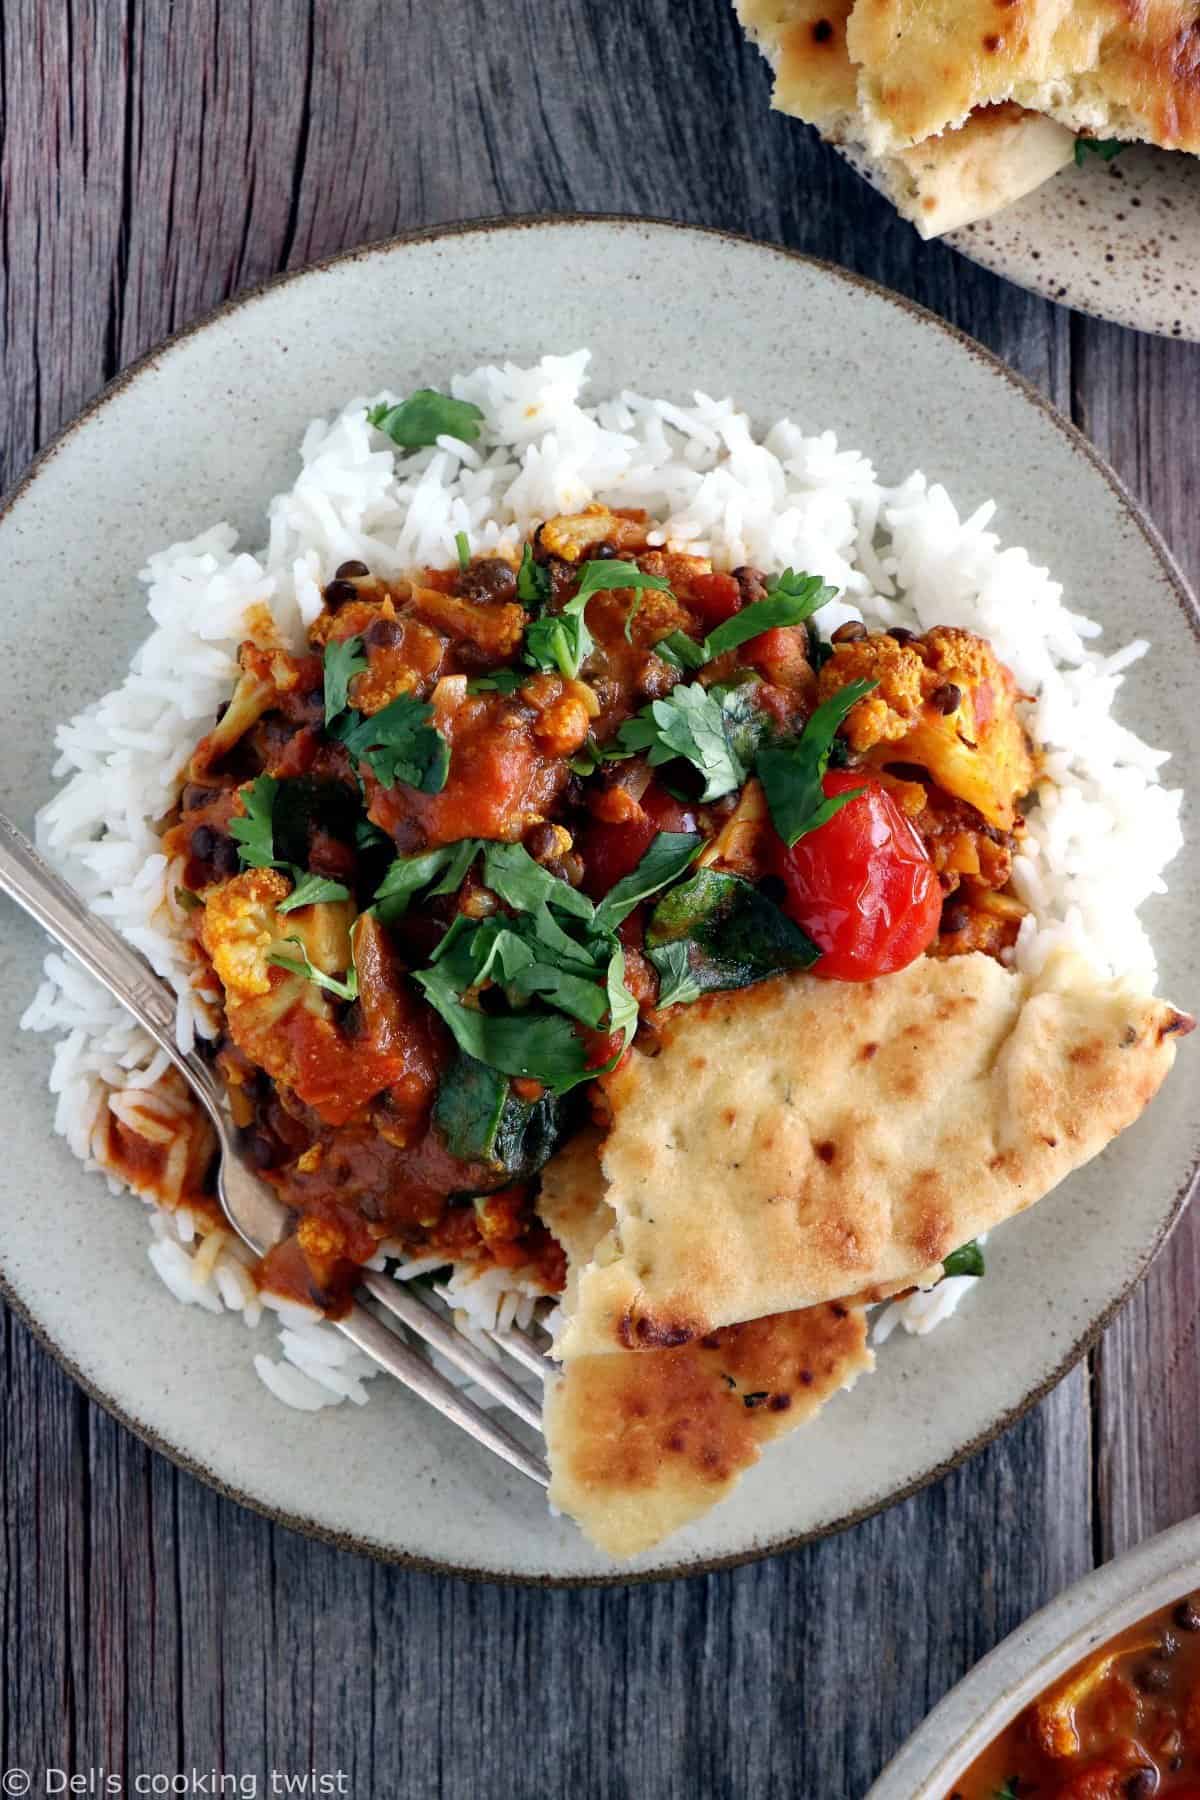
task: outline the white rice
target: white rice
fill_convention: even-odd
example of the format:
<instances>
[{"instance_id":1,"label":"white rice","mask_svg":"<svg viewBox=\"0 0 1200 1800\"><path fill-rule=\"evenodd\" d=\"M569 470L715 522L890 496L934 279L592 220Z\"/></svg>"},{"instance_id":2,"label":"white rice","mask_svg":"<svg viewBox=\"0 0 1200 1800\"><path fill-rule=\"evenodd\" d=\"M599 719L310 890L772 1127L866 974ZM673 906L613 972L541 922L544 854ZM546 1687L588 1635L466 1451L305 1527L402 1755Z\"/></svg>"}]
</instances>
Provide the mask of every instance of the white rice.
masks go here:
<instances>
[{"instance_id":1,"label":"white rice","mask_svg":"<svg viewBox=\"0 0 1200 1800\"><path fill-rule=\"evenodd\" d=\"M366 422L366 398L306 429L295 484L269 504L266 547L247 553L223 522L154 555L141 573L153 626L122 685L58 730L55 773L64 783L36 821L40 848L177 990L180 1044L214 1033L216 998L190 960L174 870L162 854L155 824L172 806L186 758L231 688L248 609L264 604L293 643L320 609L320 589L343 560L358 559L386 578L453 559L459 530L476 552L514 543L545 516L596 500L648 509L669 546L710 555L716 565L817 571L841 590L820 618L826 634L849 617L926 628L939 622L983 632L1031 695L1029 726L1048 751L1048 774L1013 881L1030 911L1015 952L1019 967L1035 971L1055 944L1072 943L1103 973L1153 986L1154 954L1136 913L1181 845L1180 795L1158 781L1168 753L1150 748L1112 716L1124 673L1149 647L1139 639L1107 654L1096 646L1101 627L1066 608L1059 583L992 532L993 503L962 520L945 490L916 473L887 486L864 455L785 418L758 435L733 402L695 393L689 406L628 392L585 406L586 350L528 367L487 367L453 380L452 391L485 413L476 445L443 437L435 447L405 457ZM49 1083L56 1098L55 1128L89 1167L102 1167L104 1113L159 1094L164 1057L80 968L53 952L22 1025L57 1035ZM180 1210L152 1214L151 1264L179 1300L258 1323L264 1309L240 1245ZM256 1355L259 1375L280 1399L307 1410L364 1398L374 1365L314 1314L278 1305L281 1360ZM494 1270L473 1280L460 1271L448 1287L449 1303L480 1326L527 1320L535 1301L520 1281ZM876 1323L877 1342L898 1324L922 1334L949 1313L974 1281L965 1276L889 1307ZM424 1258L396 1271L407 1279L432 1267Z\"/></svg>"}]
</instances>

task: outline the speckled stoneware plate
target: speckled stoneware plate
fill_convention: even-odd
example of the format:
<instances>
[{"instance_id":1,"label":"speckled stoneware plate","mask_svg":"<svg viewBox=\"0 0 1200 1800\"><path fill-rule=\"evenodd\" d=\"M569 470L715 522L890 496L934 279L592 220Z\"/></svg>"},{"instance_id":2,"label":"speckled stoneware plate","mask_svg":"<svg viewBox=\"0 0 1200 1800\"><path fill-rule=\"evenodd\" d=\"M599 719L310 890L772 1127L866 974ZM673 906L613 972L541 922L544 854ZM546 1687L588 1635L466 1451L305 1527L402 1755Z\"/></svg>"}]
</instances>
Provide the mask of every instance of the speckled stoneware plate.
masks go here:
<instances>
[{"instance_id":1,"label":"speckled stoneware plate","mask_svg":"<svg viewBox=\"0 0 1200 1800\"><path fill-rule=\"evenodd\" d=\"M293 477L295 448L307 419L385 382L402 391L488 360L592 346L597 394L634 384L655 393L730 392L760 421L783 412L870 451L885 476L922 468L968 509L996 495L1004 538L1027 545L1068 583L1069 598L1109 623L1115 644L1137 631L1155 639L1156 655L1130 675L1123 715L1155 741L1177 747L1180 769L1200 766L1200 671L1195 613L1160 543L1092 450L1054 413L983 351L907 303L830 268L726 236L634 221L559 220L457 229L364 250L255 293L163 348L103 396L29 474L0 518L0 653L8 684L0 727L0 804L26 823L50 791L53 725L118 681L147 624L135 575L150 550L224 516L257 543L264 502ZM507 1578L574 1581L620 1575L565 1523L548 1517L540 1495L398 1389L377 1381L371 1405L305 1416L283 1410L257 1381L243 1325L178 1307L150 1270L143 1208L83 1173L51 1131L47 1041L16 1033L44 948L36 932L7 910L0 917L0 1118L0 1262L7 1291L81 1382L145 1437L225 1490L305 1528L381 1553ZM657 1575L738 1560L832 1530L913 1490L983 1443L1061 1376L1145 1268L1184 1203L1198 1138L1188 1075L1181 1069L1139 1128L994 1242L986 1289L931 1339L891 1342L875 1376L769 1454L731 1501L627 1571ZM1172 895L1149 908L1169 996L1198 1009L1192 925L1200 900L1200 865L1193 849L1172 870Z\"/></svg>"},{"instance_id":2,"label":"speckled stoneware plate","mask_svg":"<svg viewBox=\"0 0 1200 1800\"><path fill-rule=\"evenodd\" d=\"M1165 335L1200 341L1200 165L1193 156L1131 145L1109 164L1089 155L1081 167L1068 167L1021 201L988 218L947 236L946 241L981 265L1042 296L1124 325ZM869 179L863 155L846 149L843 153Z\"/></svg>"},{"instance_id":3,"label":"speckled stoneware plate","mask_svg":"<svg viewBox=\"0 0 1200 1800\"><path fill-rule=\"evenodd\" d=\"M940 1702L871 1788L865 1800L944 1800L954 1783L1018 1713L1070 1667L1118 1632L1200 1586L1200 1518L1192 1518L1148 1541L1085 1577L1011 1634L989 1654Z\"/></svg>"}]
</instances>

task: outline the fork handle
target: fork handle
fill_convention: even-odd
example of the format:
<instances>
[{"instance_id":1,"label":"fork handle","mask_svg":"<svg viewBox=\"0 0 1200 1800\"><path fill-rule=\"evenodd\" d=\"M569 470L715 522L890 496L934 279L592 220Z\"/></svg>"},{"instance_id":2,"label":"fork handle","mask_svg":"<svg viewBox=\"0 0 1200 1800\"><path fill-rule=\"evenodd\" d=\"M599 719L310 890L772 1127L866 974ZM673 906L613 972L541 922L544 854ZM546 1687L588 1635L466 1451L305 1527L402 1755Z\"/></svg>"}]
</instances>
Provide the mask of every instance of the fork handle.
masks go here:
<instances>
[{"instance_id":1,"label":"fork handle","mask_svg":"<svg viewBox=\"0 0 1200 1800\"><path fill-rule=\"evenodd\" d=\"M176 998L172 990L109 924L92 913L78 894L44 862L32 844L7 816L0 812L0 887L64 949L70 953L127 1009L182 1072L211 1114L220 1104L210 1070L198 1056L180 1051L175 1034Z\"/></svg>"}]
</instances>

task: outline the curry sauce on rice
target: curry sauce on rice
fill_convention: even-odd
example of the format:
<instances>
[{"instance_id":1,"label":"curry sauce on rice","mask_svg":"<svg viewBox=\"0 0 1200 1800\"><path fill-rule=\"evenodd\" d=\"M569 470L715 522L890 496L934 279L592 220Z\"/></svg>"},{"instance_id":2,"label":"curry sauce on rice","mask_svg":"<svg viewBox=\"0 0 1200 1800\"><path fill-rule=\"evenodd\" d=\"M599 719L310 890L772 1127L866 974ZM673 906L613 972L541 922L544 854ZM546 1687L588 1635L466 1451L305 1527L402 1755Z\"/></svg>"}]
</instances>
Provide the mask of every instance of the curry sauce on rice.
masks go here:
<instances>
[{"instance_id":1,"label":"curry sauce on rice","mask_svg":"<svg viewBox=\"0 0 1200 1800\"><path fill-rule=\"evenodd\" d=\"M246 1154L287 1205L292 1230L258 1265L239 1250L225 1289L308 1319L344 1310L365 1264L407 1277L448 1270L452 1298L486 1324L551 1303L563 1373L546 1401L554 1501L616 1555L638 1550L718 1500L771 1436L796 1426L870 1366L866 1306L939 1280L969 1242L1033 1201L1137 1117L1167 1072L1188 1019L1094 951L1079 913L1047 893L1045 851L1076 752L1037 730L1043 693L1083 718L1044 645L998 646L964 597L953 545L925 596L914 559L942 504L915 485L894 494L891 570L880 555L882 497L865 466L814 573L762 548L820 539L754 468L830 499L811 441L782 425L759 447L729 408L585 411L514 371L484 371L455 388L353 410L336 424L367 484L355 529L292 560L291 604L246 580L226 695L202 737L191 724L169 811L153 824L172 969L221 1073ZM89 1068L93 1156L216 1236L208 1137L161 1069L148 1068L138 1095ZM513 448L523 391L547 406L539 458ZM305 539L298 487L274 518L277 565ZM563 458L559 511L527 504L555 454ZM156 1266L179 1291L181 1247L160 1239ZM267 1368L275 1390L308 1405L294 1379ZM321 1357L290 1356L307 1383ZM580 481L589 454L608 479Z\"/></svg>"}]
</instances>

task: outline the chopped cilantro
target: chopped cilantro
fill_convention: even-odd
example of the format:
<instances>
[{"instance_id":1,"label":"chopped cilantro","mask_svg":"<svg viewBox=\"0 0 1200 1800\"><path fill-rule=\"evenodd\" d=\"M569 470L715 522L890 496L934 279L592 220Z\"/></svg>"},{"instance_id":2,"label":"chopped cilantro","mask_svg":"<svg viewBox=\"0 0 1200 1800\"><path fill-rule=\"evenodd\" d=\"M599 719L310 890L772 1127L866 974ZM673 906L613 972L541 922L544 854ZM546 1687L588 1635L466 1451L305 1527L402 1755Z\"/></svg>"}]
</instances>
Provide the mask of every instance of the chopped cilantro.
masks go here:
<instances>
[{"instance_id":1,"label":"chopped cilantro","mask_svg":"<svg viewBox=\"0 0 1200 1800\"><path fill-rule=\"evenodd\" d=\"M470 552L468 533L460 531L455 534L455 542L460 571L465 573L470 563Z\"/></svg>"},{"instance_id":2,"label":"chopped cilantro","mask_svg":"<svg viewBox=\"0 0 1200 1800\"><path fill-rule=\"evenodd\" d=\"M507 904L520 912L535 912L544 904L590 922L594 912L592 902L584 895L537 863L520 844L489 842L484 847L484 883Z\"/></svg>"},{"instance_id":3,"label":"chopped cilantro","mask_svg":"<svg viewBox=\"0 0 1200 1800\"><path fill-rule=\"evenodd\" d=\"M481 692L492 691L508 694L515 692L529 679L528 673L520 670L508 668L500 668L485 676L473 677L467 682L467 692L473 694Z\"/></svg>"},{"instance_id":4,"label":"chopped cilantro","mask_svg":"<svg viewBox=\"0 0 1200 1800\"><path fill-rule=\"evenodd\" d=\"M400 447L409 450L433 445L443 434L470 444L478 438L483 414L479 407L430 389L419 389L394 407L381 403L367 410L368 423L382 431Z\"/></svg>"},{"instance_id":5,"label":"chopped cilantro","mask_svg":"<svg viewBox=\"0 0 1200 1800\"><path fill-rule=\"evenodd\" d=\"M692 764L705 778L702 801L711 801L742 786L748 772L730 742L721 700L699 685L680 685L669 695L650 704L621 726L614 753L619 757L647 751L650 767L656 767L680 757Z\"/></svg>"},{"instance_id":6,"label":"chopped cilantro","mask_svg":"<svg viewBox=\"0 0 1200 1800\"><path fill-rule=\"evenodd\" d=\"M353 957L353 934L351 934L351 963L343 979L328 975L313 965L300 936L289 937L284 942L297 946L297 956L289 956L278 948L268 952L267 961L307 980L343 1000L352 1001L358 997L358 979Z\"/></svg>"},{"instance_id":7,"label":"chopped cilantro","mask_svg":"<svg viewBox=\"0 0 1200 1800\"><path fill-rule=\"evenodd\" d=\"M356 635L341 641L330 641L326 646L324 658L324 715L327 728L347 708L350 681L358 674L366 670L368 663L361 636Z\"/></svg>"},{"instance_id":8,"label":"chopped cilantro","mask_svg":"<svg viewBox=\"0 0 1200 1800\"><path fill-rule=\"evenodd\" d=\"M677 1004L690 1004L701 997L703 989L691 971L689 945L685 939L664 944L653 952L651 959L659 974L660 986L657 1004L661 1008Z\"/></svg>"},{"instance_id":9,"label":"chopped cilantro","mask_svg":"<svg viewBox=\"0 0 1200 1800\"><path fill-rule=\"evenodd\" d=\"M703 840L699 834L661 832L654 840L632 872L616 883L596 909L595 924L598 929L612 931L645 899L682 875L700 851Z\"/></svg>"},{"instance_id":10,"label":"chopped cilantro","mask_svg":"<svg viewBox=\"0 0 1200 1800\"><path fill-rule=\"evenodd\" d=\"M413 896L441 876L436 886L430 888L430 896L455 892L462 883L472 862L482 846L480 840L469 839L413 856L396 858L376 890L372 909L387 924L393 924L403 916Z\"/></svg>"},{"instance_id":11,"label":"chopped cilantro","mask_svg":"<svg viewBox=\"0 0 1200 1800\"><path fill-rule=\"evenodd\" d=\"M1106 163L1114 159L1126 146L1125 141L1113 139L1103 140L1077 136L1074 147L1074 159L1077 166L1083 167L1089 154L1098 156Z\"/></svg>"},{"instance_id":12,"label":"chopped cilantro","mask_svg":"<svg viewBox=\"0 0 1200 1800\"><path fill-rule=\"evenodd\" d=\"M769 581L767 597L743 608L708 634L702 647L706 663L768 630L802 623L836 595L836 589L824 583L820 577L802 574L786 569L782 575Z\"/></svg>"},{"instance_id":13,"label":"chopped cilantro","mask_svg":"<svg viewBox=\"0 0 1200 1800\"><path fill-rule=\"evenodd\" d=\"M551 578L547 569L535 561L530 544L526 543L523 549L522 558L517 577L517 599L525 606L541 607L549 602L552 592Z\"/></svg>"},{"instance_id":14,"label":"chopped cilantro","mask_svg":"<svg viewBox=\"0 0 1200 1800\"><path fill-rule=\"evenodd\" d=\"M683 631L677 629L654 645L654 654L676 668L697 671L707 660L704 647Z\"/></svg>"},{"instance_id":15,"label":"chopped cilantro","mask_svg":"<svg viewBox=\"0 0 1200 1800\"><path fill-rule=\"evenodd\" d=\"M184 912L194 911L203 907L204 901L194 892L181 886L175 886L174 895L177 903Z\"/></svg>"},{"instance_id":16,"label":"chopped cilantro","mask_svg":"<svg viewBox=\"0 0 1200 1800\"><path fill-rule=\"evenodd\" d=\"M319 903L347 900L351 897L349 889L335 880L310 873L304 874L295 869L294 873L295 883L292 893L275 908L281 915L301 907Z\"/></svg>"},{"instance_id":17,"label":"chopped cilantro","mask_svg":"<svg viewBox=\"0 0 1200 1800\"><path fill-rule=\"evenodd\" d=\"M976 1240L971 1240L951 1253L943 1262L945 1276L969 1276L982 1277L985 1273L985 1263L982 1248Z\"/></svg>"},{"instance_id":18,"label":"chopped cilantro","mask_svg":"<svg viewBox=\"0 0 1200 1800\"><path fill-rule=\"evenodd\" d=\"M856 703L878 684L862 680L849 683L816 708L798 738L761 747L756 765L776 831L790 848L800 837L826 823L841 807L863 791L859 789L826 799L822 783L838 729Z\"/></svg>"},{"instance_id":19,"label":"chopped cilantro","mask_svg":"<svg viewBox=\"0 0 1200 1800\"><path fill-rule=\"evenodd\" d=\"M528 626L525 638L525 660L530 666L548 671L557 669L566 679L576 679L583 662L594 647L594 640L586 624L584 616L588 596L580 592L565 604L558 614L545 613Z\"/></svg>"},{"instance_id":20,"label":"chopped cilantro","mask_svg":"<svg viewBox=\"0 0 1200 1800\"><path fill-rule=\"evenodd\" d=\"M229 826L230 835L237 841L240 860L245 867L266 868L275 866L273 811L279 786L278 779L263 773L240 791L245 815L231 818Z\"/></svg>"},{"instance_id":21,"label":"chopped cilantro","mask_svg":"<svg viewBox=\"0 0 1200 1800\"><path fill-rule=\"evenodd\" d=\"M450 746L432 723L432 707L404 693L371 716L352 715L339 725L337 734L355 760L365 758L382 786L389 787L402 783L425 793L437 793L444 787L449 769Z\"/></svg>"}]
</instances>

